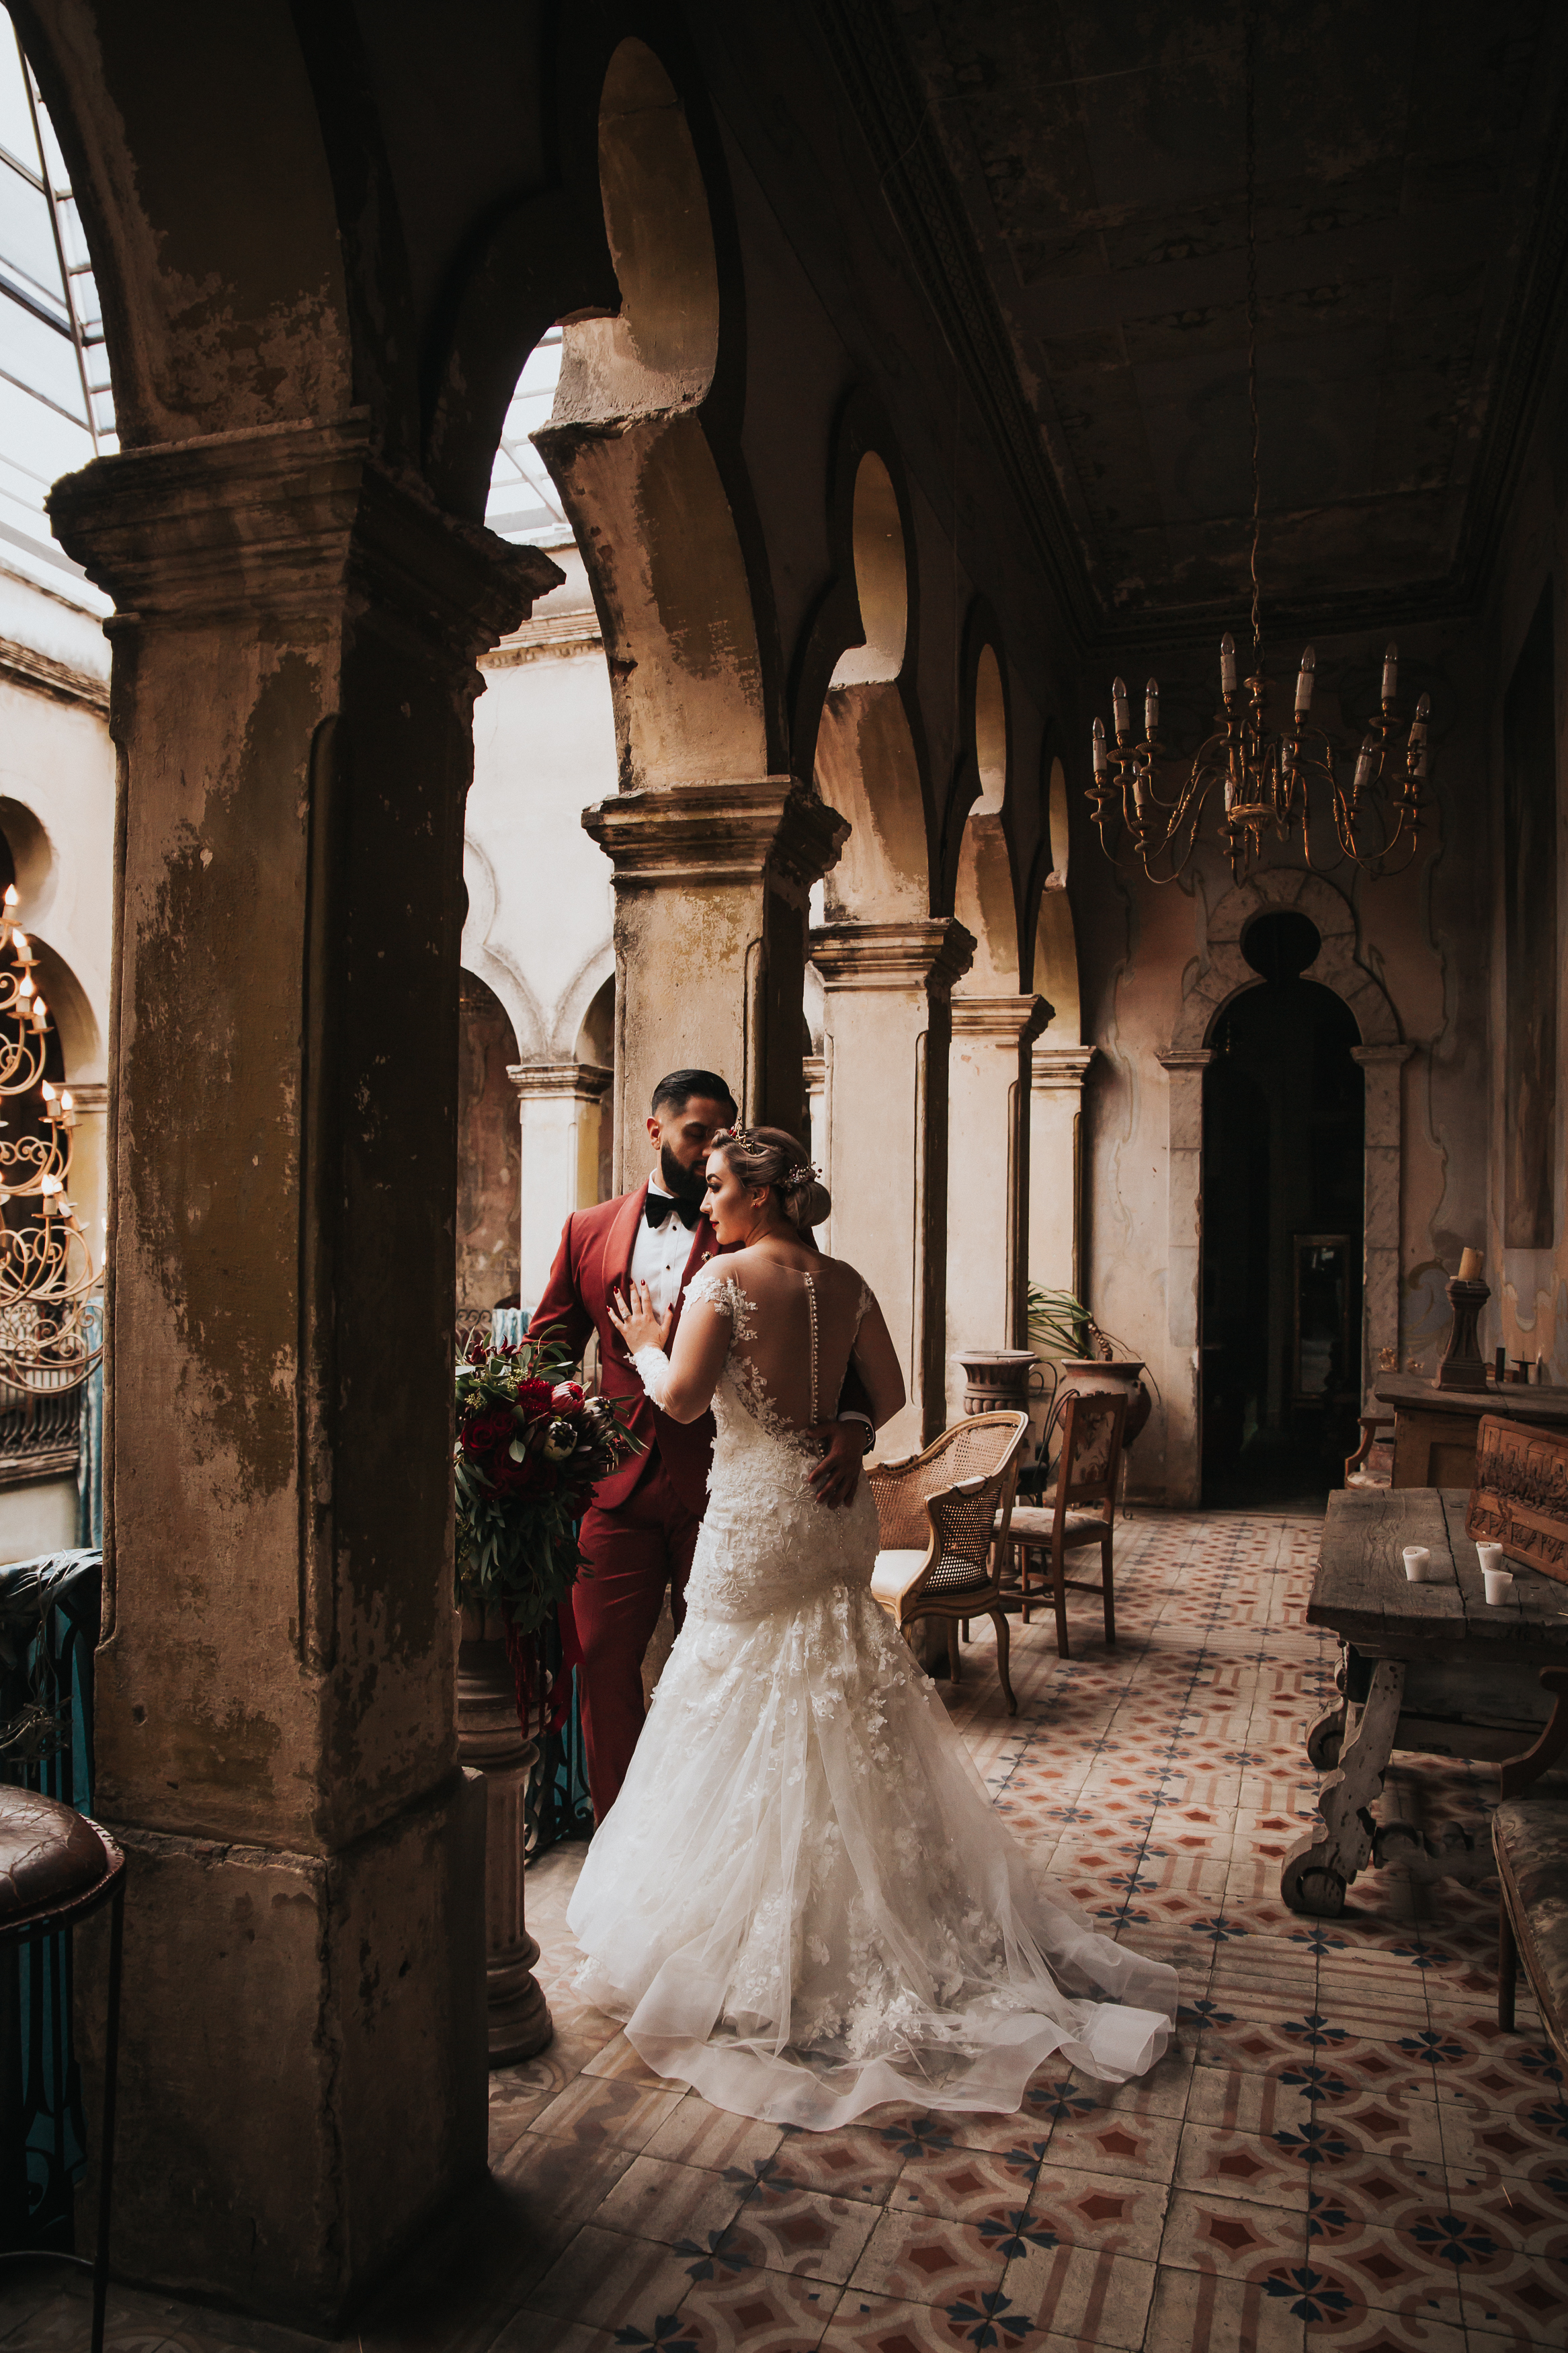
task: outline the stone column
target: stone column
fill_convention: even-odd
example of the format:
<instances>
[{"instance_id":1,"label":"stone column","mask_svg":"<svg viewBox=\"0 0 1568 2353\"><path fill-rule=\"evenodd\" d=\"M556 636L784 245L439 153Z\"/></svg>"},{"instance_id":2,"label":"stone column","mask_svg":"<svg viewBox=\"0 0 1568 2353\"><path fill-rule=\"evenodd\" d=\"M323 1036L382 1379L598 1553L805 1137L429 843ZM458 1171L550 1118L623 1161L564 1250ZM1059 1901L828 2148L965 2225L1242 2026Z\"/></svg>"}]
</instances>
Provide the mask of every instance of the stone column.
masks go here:
<instances>
[{"instance_id":1,"label":"stone column","mask_svg":"<svg viewBox=\"0 0 1568 2353\"><path fill-rule=\"evenodd\" d=\"M1026 1345L1030 1114L1030 1043L1049 1021L1053 1008L1042 996L959 997L953 998L949 1157L947 1410L950 1422L961 1415L965 1377L954 1356L958 1347L1006 1348Z\"/></svg>"},{"instance_id":2,"label":"stone column","mask_svg":"<svg viewBox=\"0 0 1568 2353\"><path fill-rule=\"evenodd\" d=\"M116 601L110 724L121 759L110 1082L112 1203L105 1444L110 1534L96 1690L97 1806L130 1853L114 2224L117 2270L330 2332L356 2294L485 2169L484 1792L457 1764L450 1470L460 856L479 652L526 613L556 568L449 518L375 460L367 423L354 415L100 458L50 495L57 536Z\"/></svg>"},{"instance_id":3,"label":"stone column","mask_svg":"<svg viewBox=\"0 0 1568 2353\"><path fill-rule=\"evenodd\" d=\"M1096 1049L1036 1043L1031 1052L1030 1077L1028 1275L1049 1290L1068 1290L1081 1300L1081 1124L1083 1081Z\"/></svg>"},{"instance_id":4,"label":"stone column","mask_svg":"<svg viewBox=\"0 0 1568 2353\"><path fill-rule=\"evenodd\" d=\"M574 1210L597 1201L601 1107L613 1084L613 1071L565 1059L510 1065L507 1072L520 1094L521 1147L520 1299L530 1311L542 1295L566 1219Z\"/></svg>"},{"instance_id":5,"label":"stone column","mask_svg":"<svg viewBox=\"0 0 1568 2353\"><path fill-rule=\"evenodd\" d=\"M616 1187L632 1182L647 1162L646 1123L653 1087L663 1073L680 1065L712 1069L727 1079L748 1124L765 1120L798 1133L804 1109L801 1033L807 899L811 884L835 862L849 829L847 822L791 778L771 777L752 782L623 793L584 811L583 825L614 863L616 965Z\"/></svg>"},{"instance_id":6,"label":"stone column","mask_svg":"<svg viewBox=\"0 0 1568 2353\"><path fill-rule=\"evenodd\" d=\"M1402 1067L1415 1050L1410 1042L1394 1041L1352 1048L1351 1052L1365 1074L1363 1251L1363 1397L1369 1401L1384 1347L1392 1348L1400 1362L1400 1229L1402 1178Z\"/></svg>"},{"instance_id":7,"label":"stone column","mask_svg":"<svg viewBox=\"0 0 1568 2353\"><path fill-rule=\"evenodd\" d=\"M1168 1074L1170 1094L1166 1295L1169 1370L1164 1379L1166 1431L1166 1497L1172 1504L1197 1504L1201 1496L1201 1329L1203 1074L1215 1056L1212 1048L1171 1048L1158 1057Z\"/></svg>"},{"instance_id":8,"label":"stone column","mask_svg":"<svg viewBox=\"0 0 1568 2353\"><path fill-rule=\"evenodd\" d=\"M802 1070L810 1153L813 1163L823 1174L825 1183L830 1161L830 1137L827 1108L828 1092L828 1063L825 1042L825 1052L803 1057ZM832 1217L816 1232L817 1240L825 1251L832 1255Z\"/></svg>"},{"instance_id":9,"label":"stone column","mask_svg":"<svg viewBox=\"0 0 1568 2353\"><path fill-rule=\"evenodd\" d=\"M968 969L976 943L956 920L941 919L906 923L831 925L812 930L811 953L826 987L828 1159L816 1155L834 1197L833 1252L858 1266L879 1300L904 1370L910 1402L879 1436L879 1451L889 1458L917 1449L939 1432L946 1419L944 1387L950 1052L952 985Z\"/></svg>"}]
</instances>

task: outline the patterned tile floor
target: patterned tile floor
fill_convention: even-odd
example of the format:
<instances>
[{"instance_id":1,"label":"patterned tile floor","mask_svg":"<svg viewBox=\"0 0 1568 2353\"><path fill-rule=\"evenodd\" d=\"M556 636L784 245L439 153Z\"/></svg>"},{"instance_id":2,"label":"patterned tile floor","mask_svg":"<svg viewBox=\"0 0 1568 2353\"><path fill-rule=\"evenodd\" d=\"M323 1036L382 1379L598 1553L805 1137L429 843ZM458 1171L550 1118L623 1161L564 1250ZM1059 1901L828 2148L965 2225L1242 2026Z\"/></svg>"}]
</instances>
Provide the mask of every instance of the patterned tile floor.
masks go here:
<instances>
[{"instance_id":1,"label":"patterned tile floor","mask_svg":"<svg viewBox=\"0 0 1568 2353\"><path fill-rule=\"evenodd\" d=\"M1142 1514L1118 1532L1118 1648L1105 1650L1092 1603L1074 1606L1075 1658L1058 1662L1048 1620L1014 1630L1017 1718L1004 1715L982 1627L951 1709L1003 1813L1037 1863L1116 1935L1175 1964L1184 1997L1179 2040L1151 2077L1119 2090L1046 2069L1018 2116L950 2119L889 2110L828 2137L783 2131L730 2116L647 2073L610 2019L574 2000L564 1910L583 1850L560 1849L529 1873L529 1906L558 2033L544 2057L491 2078L492 2181L479 2211L416 2264L348 2347L368 2353L953 2353L953 2348L1148 2348L1148 2353L1501 2353L1501 2348L1568 2348L1568 2100L1526 2000L1514 2037L1495 2028L1495 1892L1369 1873L1340 1921L1318 1925L1287 1912L1277 1894L1280 1857L1312 1817L1316 1788L1301 1739L1330 1690L1334 1649L1303 1622L1320 1523L1311 1516ZM129 2294L115 2299L114 2353L215 2353L228 2344L282 2353L309 2340ZM39 2276L0 2295L2 2351L82 2343L83 2306ZM1400 1774L1399 1812L1426 1825L1484 1815L1487 1776L1434 1764Z\"/></svg>"}]
</instances>

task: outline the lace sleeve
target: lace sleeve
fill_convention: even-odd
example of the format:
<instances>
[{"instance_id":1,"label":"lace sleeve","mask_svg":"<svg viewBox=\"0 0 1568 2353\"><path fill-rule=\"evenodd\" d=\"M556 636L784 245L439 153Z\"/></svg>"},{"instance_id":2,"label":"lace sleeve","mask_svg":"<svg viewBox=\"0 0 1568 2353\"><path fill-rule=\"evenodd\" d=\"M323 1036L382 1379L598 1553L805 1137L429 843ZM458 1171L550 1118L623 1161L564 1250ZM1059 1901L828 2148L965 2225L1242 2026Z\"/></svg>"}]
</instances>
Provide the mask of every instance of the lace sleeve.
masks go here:
<instances>
[{"instance_id":1,"label":"lace sleeve","mask_svg":"<svg viewBox=\"0 0 1568 2353\"><path fill-rule=\"evenodd\" d=\"M668 1358L663 1350L650 1345L638 1349L630 1359L642 1382L646 1392L654 1404L661 1407L667 1402L671 1377L671 1367Z\"/></svg>"},{"instance_id":2,"label":"lace sleeve","mask_svg":"<svg viewBox=\"0 0 1568 2353\"><path fill-rule=\"evenodd\" d=\"M720 1261L707 1261L685 1289L685 1302L704 1304L731 1322L735 1338L744 1340L755 1337L752 1300L737 1280L721 1272Z\"/></svg>"}]
</instances>

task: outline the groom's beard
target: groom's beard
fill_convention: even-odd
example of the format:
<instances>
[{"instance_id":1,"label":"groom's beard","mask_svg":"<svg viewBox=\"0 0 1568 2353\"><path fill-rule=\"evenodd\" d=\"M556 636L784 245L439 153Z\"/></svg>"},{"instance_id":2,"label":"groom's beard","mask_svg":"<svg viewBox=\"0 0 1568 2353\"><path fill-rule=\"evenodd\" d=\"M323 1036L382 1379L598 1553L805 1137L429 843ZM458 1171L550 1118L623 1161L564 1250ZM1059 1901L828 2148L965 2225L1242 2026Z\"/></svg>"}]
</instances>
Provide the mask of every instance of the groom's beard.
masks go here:
<instances>
[{"instance_id":1,"label":"groom's beard","mask_svg":"<svg viewBox=\"0 0 1568 2353\"><path fill-rule=\"evenodd\" d=\"M668 1145L662 1145L660 1151L661 1174L665 1187L672 1198L689 1204L702 1202L706 1191L706 1168L687 1168L679 1161Z\"/></svg>"}]
</instances>

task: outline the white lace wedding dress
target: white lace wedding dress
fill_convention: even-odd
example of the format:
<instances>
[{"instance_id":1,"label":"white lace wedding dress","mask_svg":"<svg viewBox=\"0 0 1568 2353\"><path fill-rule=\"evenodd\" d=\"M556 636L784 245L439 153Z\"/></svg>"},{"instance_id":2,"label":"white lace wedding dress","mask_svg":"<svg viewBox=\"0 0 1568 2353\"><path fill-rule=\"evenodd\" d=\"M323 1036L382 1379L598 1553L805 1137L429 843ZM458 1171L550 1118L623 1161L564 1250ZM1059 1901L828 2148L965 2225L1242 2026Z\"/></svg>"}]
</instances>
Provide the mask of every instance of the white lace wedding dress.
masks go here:
<instances>
[{"instance_id":1,"label":"white lace wedding dress","mask_svg":"<svg viewBox=\"0 0 1568 2353\"><path fill-rule=\"evenodd\" d=\"M576 1984L591 2001L625 2020L628 2040L659 2075L687 2081L720 2107L772 2122L828 2130L887 2101L990 2112L1017 2108L1032 2073L1049 2058L1115 2082L1146 2070L1165 2048L1177 2000L1175 1972L1120 1947L1036 1885L928 1679L868 1588L879 1542L876 1506L863 1480L850 1509L828 1510L805 1484L817 1392L834 1398L869 1296L849 1267L825 1260L816 1279L779 1266L744 1290L718 1260L689 1285L685 1311L727 1317L730 1343L713 1401L717 1437L709 1497L688 1588L686 1622L668 1661L622 1792L593 1841L567 1918L585 1958ZM635 1360L652 1396L669 1380L668 1357L647 1348Z\"/></svg>"}]
</instances>

